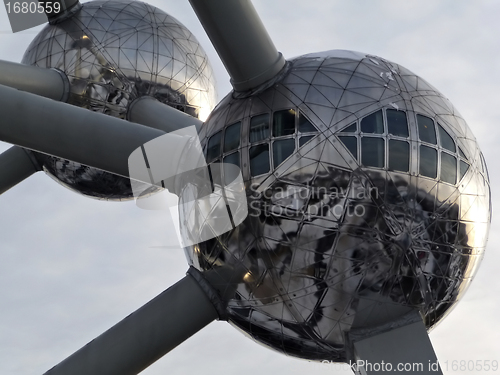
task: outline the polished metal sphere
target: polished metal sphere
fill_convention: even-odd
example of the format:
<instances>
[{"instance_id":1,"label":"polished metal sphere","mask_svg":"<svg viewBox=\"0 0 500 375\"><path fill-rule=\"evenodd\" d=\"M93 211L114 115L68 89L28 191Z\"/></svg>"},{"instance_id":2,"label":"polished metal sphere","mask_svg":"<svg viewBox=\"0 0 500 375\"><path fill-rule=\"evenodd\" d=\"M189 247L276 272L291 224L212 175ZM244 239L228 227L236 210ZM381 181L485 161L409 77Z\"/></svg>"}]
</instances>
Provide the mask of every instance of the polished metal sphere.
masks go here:
<instances>
[{"instance_id":1,"label":"polished metal sphere","mask_svg":"<svg viewBox=\"0 0 500 375\"><path fill-rule=\"evenodd\" d=\"M128 1L96 1L84 3L78 13L61 23L44 27L27 49L22 61L26 64L59 69L67 75L71 84L68 103L97 112L125 119L130 102L142 96L150 96L166 104L204 121L215 105L217 100L213 72L207 56L198 42L188 29L174 18L159 9L142 2ZM69 188L95 198L116 200L133 198L129 180L119 177L70 161L37 153L37 158L47 173Z\"/></svg>"},{"instance_id":2,"label":"polished metal sphere","mask_svg":"<svg viewBox=\"0 0 500 375\"><path fill-rule=\"evenodd\" d=\"M231 93L218 105L202 128L200 138L210 165L218 163L239 165L246 184L249 215L243 223L230 232L186 249L189 263L201 271L225 265L234 266L243 265L247 271L227 309L231 323L260 343L286 354L310 360L346 361L347 333L356 330L368 329L391 322L414 309L420 312L429 330L445 317L467 289L483 256L489 228L491 209L489 180L483 156L469 127L451 103L429 83L403 67L378 57L347 51L330 51L292 59L277 80L258 92L243 94ZM222 166L220 184L229 179ZM187 221L182 229L189 236L190 225Z\"/></svg>"}]
</instances>

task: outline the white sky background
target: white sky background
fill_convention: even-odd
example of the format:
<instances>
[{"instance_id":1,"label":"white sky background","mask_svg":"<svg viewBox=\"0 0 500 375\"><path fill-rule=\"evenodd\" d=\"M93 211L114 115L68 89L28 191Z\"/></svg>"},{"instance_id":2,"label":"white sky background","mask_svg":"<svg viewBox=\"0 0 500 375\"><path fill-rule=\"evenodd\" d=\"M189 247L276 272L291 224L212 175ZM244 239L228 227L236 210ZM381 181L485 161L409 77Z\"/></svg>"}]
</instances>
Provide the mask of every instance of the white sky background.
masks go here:
<instances>
[{"instance_id":1,"label":"white sky background","mask_svg":"<svg viewBox=\"0 0 500 375\"><path fill-rule=\"evenodd\" d=\"M175 246L176 237L170 219L162 213L140 210L133 202L115 203L92 200L66 190L42 173L38 173L0 197L0 373L16 375L41 374L183 277L187 264L182 250L158 248L158 246ZM478 140L487 161L491 177L494 209L500 205L496 191L499 181L500 147L496 144L500 138L500 91L500 2L493 0L462 1L454 0L359 0L345 1L253 0L278 49L287 57L332 49L348 49L374 54L403 65L427 80L451 100L465 118ZM145 371L146 375L201 373L250 375L258 372L262 374L351 374L287 357L268 350L246 338L225 322L214 322ZM494 245L499 242L500 224L494 212L488 250L475 282L454 311L430 335L440 362L458 360L500 360L500 282L497 276L500 257ZM218 79L219 100L230 90L228 76L186 0L149 1L185 24L198 38L209 54ZM16 34L11 34L4 8L0 6L0 59L18 62L39 28ZM478 374L478 371L453 372L450 368L445 374ZM10 145L0 144L1 151Z\"/></svg>"}]
</instances>

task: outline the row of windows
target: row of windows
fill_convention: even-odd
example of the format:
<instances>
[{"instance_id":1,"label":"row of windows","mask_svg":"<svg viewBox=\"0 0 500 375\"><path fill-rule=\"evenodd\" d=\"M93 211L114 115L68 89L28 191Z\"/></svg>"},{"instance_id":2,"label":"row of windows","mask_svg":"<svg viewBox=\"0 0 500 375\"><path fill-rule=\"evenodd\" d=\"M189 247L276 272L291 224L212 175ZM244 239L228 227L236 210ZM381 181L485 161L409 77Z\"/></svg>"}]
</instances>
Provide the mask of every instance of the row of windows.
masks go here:
<instances>
[{"instance_id":1,"label":"row of windows","mask_svg":"<svg viewBox=\"0 0 500 375\"><path fill-rule=\"evenodd\" d=\"M253 144L262 141L269 139L271 135L273 138L290 136L299 133L317 133L317 130L302 113L292 109L288 109L274 112L272 118L272 126L270 126L270 114L263 114L251 117L250 121L249 142Z\"/></svg>"},{"instance_id":2,"label":"row of windows","mask_svg":"<svg viewBox=\"0 0 500 375\"><path fill-rule=\"evenodd\" d=\"M240 136L241 122L238 122L229 126L225 130L224 142L222 144L222 131L218 132L211 137L208 143L207 154L207 164L215 160L221 156L221 153L227 153L236 149L240 147Z\"/></svg>"},{"instance_id":3,"label":"row of windows","mask_svg":"<svg viewBox=\"0 0 500 375\"><path fill-rule=\"evenodd\" d=\"M302 113L294 109L286 109L270 113L261 114L251 117L248 136L249 148L250 173L252 177L268 173L279 165L318 133L318 131ZM222 159L223 163L229 163L240 166L241 133L242 127L239 121L214 134L208 141L207 150L207 163L211 163Z\"/></svg>"},{"instance_id":4,"label":"row of windows","mask_svg":"<svg viewBox=\"0 0 500 375\"><path fill-rule=\"evenodd\" d=\"M294 153L297 148L297 139L291 138L290 139L278 140L271 142L272 146L272 159L270 156L270 149L271 145L267 143L260 144L250 147L249 153L250 165L250 171L252 177L267 173L271 170L271 159L275 169L278 166ZM304 136L299 138L298 143L298 147L300 147L315 136Z\"/></svg>"},{"instance_id":5,"label":"row of windows","mask_svg":"<svg viewBox=\"0 0 500 375\"><path fill-rule=\"evenodd\" d=\"M386 158L384 154L388 153L387 168L395 171L410 172L410 150L408 122L406 112L393 109L378 110L359 121L359 131L357 122L350 125L340 131L338 137L358 162L367 167L385 168ZM455 142L439 123L435 123L431 118L421 115L417 115L418 136L421 143L419 147L419 175L437 179L439 166L439 179L450 184L455 184L462 179L469 167L466 156L460 147L456 147Z\"/></svg>"},{"instance_id":6,"label":"row of windows","mask_svg":"<svg viewBox=\"0 0 500 375\"><path fill-rule=\"evenodd\" d=\"M406 112L394 109L381 109L348 126L340 131L338 137L358 162L367 167L384 168L407 173L410 171L410 153L409 130ZM269 113L256 115L250 118L248 137L248 157L250 164L250 176L253 177L268 173L279 165L319 132L301 112L293 109L287 109ZM462 179L469 167L466 155L439 123L428 117L416 114L419 141L419 175L438 179L438 171L440 180L454 185ZM220 162L232 164L240 167L240 160L242 132L242 123L239 121L214 134L208 141L207 150L207 163Z\"/></svg>"}]
</instances>

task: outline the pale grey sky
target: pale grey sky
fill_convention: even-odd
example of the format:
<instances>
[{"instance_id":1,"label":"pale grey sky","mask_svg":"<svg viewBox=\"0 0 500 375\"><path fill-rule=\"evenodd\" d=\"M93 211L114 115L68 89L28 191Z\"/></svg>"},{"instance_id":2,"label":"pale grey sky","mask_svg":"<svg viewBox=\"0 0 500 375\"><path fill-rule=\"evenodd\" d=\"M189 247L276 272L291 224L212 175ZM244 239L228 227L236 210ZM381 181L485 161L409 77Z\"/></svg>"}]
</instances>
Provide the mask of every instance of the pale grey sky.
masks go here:
<instances>
[{"instance_id":1,"label":"pale grey sky","mask_svg":"<svg viewBox=\"0 0 500 375\"><path fill-rule=\"evenodd\" d=\"M171 221L161 213L141 210L132 203L111 203L84 198L65 189L40 172L0 197L0 373L20 375L41 374L184 276L187 266L182 250L162 249L154 246L175 245ZM500 360L500 281L496 278L500 257L495 247L500 235L500 223L495 214L498 198L500 149L497 145L500 134L499 88L500 84L500 24L497 19L500 12L500 2L493 0L464 1L450 0L384 0L320 1L278 0L253 0L278 49L287 57L332 49L349 49L377 55L400 64L425 78L451 100L468 122L484 153L491 176L494 213L488 250L475 282L454 311L430 335L440 362L459 360ZM145 371L147 375L200 373L249 375L255 373L281 375L309 373L320 374L349 374L277 354L253 342L225 322L214 322ZM210 56L218 80L219 100L230 90L228 77L189 5L187 0L150 1L185 24L198 38ZM18 62L39 28L11 35L4 8L0 6L0 59ZM449 371L444 374L477 374L477 371ZM0 143L0 150L9 146Z\"/></svg>"}]
</instances>

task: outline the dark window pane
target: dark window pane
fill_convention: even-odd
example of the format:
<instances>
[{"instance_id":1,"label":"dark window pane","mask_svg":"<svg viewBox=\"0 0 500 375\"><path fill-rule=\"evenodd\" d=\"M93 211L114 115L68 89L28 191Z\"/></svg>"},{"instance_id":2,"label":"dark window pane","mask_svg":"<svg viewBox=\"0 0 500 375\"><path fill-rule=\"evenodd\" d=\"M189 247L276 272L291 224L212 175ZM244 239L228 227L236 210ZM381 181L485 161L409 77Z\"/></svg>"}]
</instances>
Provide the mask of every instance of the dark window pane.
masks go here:
<instances>
[{"instance_id":1,"label":"dark window pane","mask_svg":"<svg viewBox=\"0 0 500 375\"><path fill-rule=\"evenodd\" d=\"M365 133L382 134L384 131L383 121L382 110L380 110L366 117L361 120L361 131Z\"/></svg>"},{"instance_id":2,"label":"dark window pane","mask_svg":"<svg viewBox=\"0 0 500 375\"><path fill-rule=\"evenodd\" d=\"M357 138L352 136L339 136L339 138L343 143L355 159L357 160Z\"/></svg>"},{"instance_id":3,"label":"dark window pane","mask_svg":"<svg viewBox=\"0 0 500 375\"><path fill-rule=\"evenodd\" d=\"M207 151L207 163L211 162L220 156L221 150L221 138L222 132L218 132L209 139Z\"/></svg>"},{"instance_id":4,"label":"dark window pane","mask_svg":"<svg viewBox=\"0 0 500 375\"><path fill-rule=\"evenodd\" d=\"M459 180L463 180L462 179L466 173L470 165L463 161L460 161L460 173Z\"/></svg>"},{"instance_id":5,"label":"dark window pane","mask_svg":"<svg viewBox=\"0 0 500 375\"><path fill-rule=\"evenodd\" d=\"M419 170L421 175L433 178L437 178L437 152L435 149L425 146L420 146L420 151Z\"/></svg>"},{"instance_id":6,"label":"dark window pane","mask_svg":"<svg viewBox=\"0 0 500 375\"><path fill-rule=\"evenodd\" d=\"M357 124L355 123L341 130L340 132L345 133L355 133L357 130Z\"/></svg>"},{"instance_id":7,"label":"dark window pane","mask_svg":"<svg viewBox=\"0 0 500 375\"><path fill-rule=\"evenodd\" d=\"M269 144L264 144L256 146L250 148L250 154L249 152L250 160L250 167L251 177L267 173L270 171L269 152Z\"/></svg>"},{"instance_id":8,"label":"dark window pane","mask_svg":"<svg viewBox=\"0 0 500 375\"><path fill-rule=\"evenodd\" d=\"M224 144L223 151L224 153L238 148L240 144L240 134L241 122L238 122L238 123L228 126L225 131Z\"/></svg>"},{"instance_id":9,"label":"dark window pane","mask_svg":"<svg viewBox=\"0 0 500 375\"><path fill-rule=\"evenodd\" d=\"M263 114L256 116L252 117L250 123L250 135L249 133L250 142L257 142L269 138L269 114Z\"/></svg>"},{"instance_id":10,"label":"dark window pane","mask_svg":"<svg viewBox=\"0 0 500 375\"><path fill-rule=\"evenodd\" d=\"M409 156L410 154L409 149L409 143L404 141L390 140L389 143L389 169L398 171L407 172L409 171Z\"/></svg>"},{"instance_id":11,"label":"dark window pane","mask_svg":"<svg viewBox=\"0 0 500 375\"><path fill-rule=\"evenodd\" d=\"M295 133L295 111L292 109L288 110L277 111L273 115L273 137L278 137L283 136L290 135Z\"/></svg>"},{"instance_id":12,"label":"dark window pane","mask_svg":"<svg viewBox=\"0 0 500 375\"><path fill-rule=\"evenodd\" d=\"M227 156L223 159L224 171L224 180L226 185L230 184L231 182L235 180L238 175L239 171L240 163L240 155L239 151L234 153Z\"/></svg>"},{"instance_id":13,"label":"dark window pane","mask_svg":"<svg viewBox=\"0 0 500 375\"><path fill-rule=\"evenodd\" d=\"M281 140L273 142L273 153L274 169L279 165L292 154L295 150L295 139L289 139Z\"/></svg>"},{"instance_id":14,"label":"dark window pane","mask_svg":"<svg viewBox=\"0 0 500 375\"><path fill-rule=\"evenodd\" d=\"M455 153L456 152L455 143L450 135L438 124L438 128L440 139L440 146L450 151Z\"/></svg>"},{"instance_id":15,"label":"dark window pane","mask_svg":"<svg viewBox=\"0 0 500 375\"><path fill-rule=\"evenodd\" d=\"M378 138L366 137L361 138L361 150L362 164L365 166L383 168L384 166L385 152L384 139Z\"/></svg>"},{"instance_id":16,"label":"dark window pane","mask_svg":"<svg viewBox=\"0 0 500 375\"><path fill-rule=\"evenodd\" d=\"M386 112L387 115L388 129L389 134L402 137L408 137L409 135L407 121L406 113L404 111L400 111L391 109L387 109Z\"/></svg>"},{"instance_id":17,"label":"dark window pane","mask_svg":"<svg viewBox=\"0 0 500 375\"><path fill-rule=\"evenodd\" d=\"M315 137L312 135L310 136L306 136L300 137L299 142L299 147L301 147L311 139Z\"/></svg>"},{"instance_id":18,"label":"dark window pane","mask_svg":"<svg viewBox=\"0 0 500 375\"><path fill-rule=\"evenodd\" d=\"M318 131L309 121L306 117L299 112L299 132L303 133L312 132L318 132Z\"/></svg>"},{"instance_id":19,"label":"dark window pane","mask_svg":"<svg viewBox=\"0 0 500 375\"><path fill-rule=\"evenodd\" d=\"M469 159L467 157L461 148L459 147L458 146L459 153L461 157L467 160Z\"/></svg>"},{"instance_id":20,"label":"dark window pane","mask_svg":"<svg viewBox=\"0 0 500 375\"><path fill-rule=\"evenodd\" d=\"M457 167L456 158L444 152L441 152L441 165L440 180L446 182L453 184L456 184L457 171Z\"/></svg>"},{"instance_id":21,"label":"dark window pane","mask_svg":"<svg viewBox=\"0 0 500 375\"><path fill-rule=\"evenodd\" d=\"M434 123L432 119L421 115L417 115L418 128L419 132L419 137L421 141L433 144L437 144Z\"/></svg>"}]
</instances>

